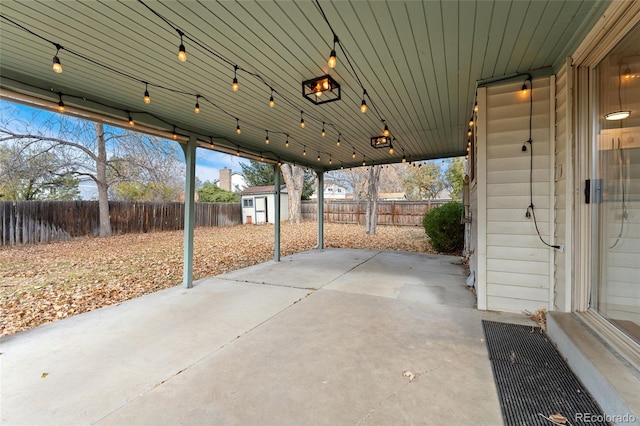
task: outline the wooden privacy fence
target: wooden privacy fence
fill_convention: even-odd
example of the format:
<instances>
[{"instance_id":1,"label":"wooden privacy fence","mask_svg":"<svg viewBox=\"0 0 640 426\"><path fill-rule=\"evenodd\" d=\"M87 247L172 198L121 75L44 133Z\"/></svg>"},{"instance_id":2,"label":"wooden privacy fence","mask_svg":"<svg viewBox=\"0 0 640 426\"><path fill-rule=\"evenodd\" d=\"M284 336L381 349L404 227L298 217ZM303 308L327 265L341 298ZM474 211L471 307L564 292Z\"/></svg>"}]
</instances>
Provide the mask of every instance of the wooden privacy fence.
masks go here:
<instances>
[{"instance_id":1,"label":"wooden privacy fence","mask_svg":"<svg viewBox=\"0 0 640 426\"><path fill-rule=\"evenodd\" d=\"M18 202L0 201L0 237L2 246L11 246L43 243L68 240L75 237L98 236L99 227L98 201L24 201ZM184 203L122 202L109 202L111 227L114 234L141 233L184 229ZM204 226L209 227L237 225L242 223L240 203L195 203L195 226Z\"/></svg>"},{"instance_id":2,"label":"wooden privacy fence","mask_svg":"<svg viewBox=\"0 0 640 426\"><path fill-rule=\"evenodd\" d=\"M432 208L448 202L439 200L429 201L377 201L377 224L384 225L415 226L421 226L424 214ZM349 223L364 224L366 213L366 201L344 201L332 200L324 202L324 218L325 222L341 223ZM317 220L317 201L302 201L302 212L303 220Z\"/></svg>"}]
</instances>

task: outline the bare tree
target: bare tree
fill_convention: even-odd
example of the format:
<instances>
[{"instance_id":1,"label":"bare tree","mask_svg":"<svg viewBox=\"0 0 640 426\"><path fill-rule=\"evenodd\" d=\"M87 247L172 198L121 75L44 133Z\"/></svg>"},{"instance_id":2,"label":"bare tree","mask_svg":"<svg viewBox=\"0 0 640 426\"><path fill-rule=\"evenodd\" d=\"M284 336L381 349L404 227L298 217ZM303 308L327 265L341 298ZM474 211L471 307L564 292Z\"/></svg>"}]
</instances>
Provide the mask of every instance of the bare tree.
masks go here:
<instances>
[{"instance_id":1,"label":"bare tree","mask_svg":"<svg viewBox=\"0 0 640 426\"><path fill-rule=\"evenodd\" d=\"M45 119L35 116L27 121L16 119L10 114L4 115L0 127L0 143L10 146L16 146L35 155L52 151L59 160L58 167L63 164L66 171L70 171L74 177L94 181L98 191L99 215L99 236L111 235L108 203L110 186L116 183L133 179L132 169L138 173L143 170L152 175L161 183L168 176L176 176L175 158L166 157L161 144L158 139L120 129L110 128L106 132L103 124L61 115L49 113Z\"/></svg>"},{"instance_id":2,"label":"bare tree","mask_svg":"<svg viewBox=\"0 0 640 426\"><path fill-rule=\"evenodd\" d=\"M377 204L379 189L381 166L377 165L370 167L368 173L367 198L365 224L365 232L370 235L375 235L376 231L377 213Z\"/></svg>"},{"instance_id":3,"label":"bare tree","mask_svg":"<svg viewBox=\"0 0 640 426\"><path fill-rule=\"evenodd\" d=\"M302 215L301 202L305 179L305 171L303 167L286 163L281 166L282 175L283 175L287 189L289 204L289 222L292 223L298 224L302 222Z\"/></svg>"}]
</instances>

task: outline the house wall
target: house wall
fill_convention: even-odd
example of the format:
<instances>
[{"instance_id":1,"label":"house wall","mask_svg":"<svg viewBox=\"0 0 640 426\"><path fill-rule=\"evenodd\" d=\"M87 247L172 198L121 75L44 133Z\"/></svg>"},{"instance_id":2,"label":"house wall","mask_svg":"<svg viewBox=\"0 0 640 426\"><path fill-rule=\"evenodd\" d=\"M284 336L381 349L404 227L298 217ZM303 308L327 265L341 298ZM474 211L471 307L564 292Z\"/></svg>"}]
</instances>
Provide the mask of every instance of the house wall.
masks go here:
<instances>
[{"instance_id":1,"label":"house wall","mask_svg":"<svg viewBox=\"0 0 640 426\"><path fill-rule=\"evenodd\" d=\"M554 310L566 312L571 312L572 272L572 265L571 261L573 252L572 242L572 228L573 202L572 190L573 180L573 168L571 151L572 135L572 85L573 74L569 63L565 63L556 75L555 106L555 138L554 161L554 193L555 227L554 231L555 243L563 245L563 250L554 252Z\"/></svg>"},{"instance_id":2,"label":"house wall","mask_svg":"<svg viewBox=\"0 0 640 426\"><path fill-rule=\"evenodd\" d=\"M533 98L532 145L527 144L527 152L522 152L522 146L529 138L529 97L520 93L524 78L509 83L492 85L486 88L486 109L478 112L476 179L471 188L471 209L475 224L472 241L474 254L470 258L470 265L476 276L478 292L478 308L493 310L520 312L524 310L534 311L541 307L550 308L553 250L541 243L532 218L526 218L526 212L529 205L530 149L534 149L533 164L533 203L538 226L543 239L551 244L553 224L551 168L552 129L551 96L553 92L549 77L533 79ZM486 233L483 239L483 227Z\"/></svg>"}]
</instances>

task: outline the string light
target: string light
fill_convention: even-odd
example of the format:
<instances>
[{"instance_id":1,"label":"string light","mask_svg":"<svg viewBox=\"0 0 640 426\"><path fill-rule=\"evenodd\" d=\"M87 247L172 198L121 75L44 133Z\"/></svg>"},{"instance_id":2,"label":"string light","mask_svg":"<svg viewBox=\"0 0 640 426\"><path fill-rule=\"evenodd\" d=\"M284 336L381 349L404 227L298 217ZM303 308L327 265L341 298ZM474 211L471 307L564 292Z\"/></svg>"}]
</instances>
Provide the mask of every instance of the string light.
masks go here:
<instances>
[{"instance_id":1,"label":"string light","mask_svg":"<svg viewBox=\"0 0 640 426\"><path fill-rule=\"evenodd\" d=\"M289 135L287 134L286 136L285 147L288 148L289 146Z\"/></svg>"},{"instance_id":2,"label":"string light","mask_svg":"<svg viewBox=\"0 0 640 426\"><path fill-rule=\"evenodd\" d=\"M177 30L180 36L180 42L178 56L179 61L184 62L187 60L186 50L184 45L183 42L183 37L184 33L182 31L178 30Z\"/></svg>"},{"instance_id":3,"label":"string light","mask_svg":"<svg viewBox=\"0 0 640 426\"><path fill-rule=\"evenodd\" d=\"M326 136L325 126L325 122L322 122L322 127L321 136L324 137Z\"/></svg>"},{"instance_id":4,"label":"string light","mask_svg":"<svg viewBox=\"0 0 640 426\"><path fill-rule=\"evenodd\" d=\"M173 131L172 136L174 140L177 140L176 126L174 125L173 127Z\"/></svg>"},{"instance_id":5,"label":"string light","mask_svg":"<svg viewBox=\"0 0 640 426\"><path fill-rule=\"evenodd\" d=\"M214 147L213 137L211 137L210 135L210 143L212 150Z\"/></svg>"},{"instance_id":6,"label":"string light","mask_svg":"<svg viewBox=\"0 0 640 426\"><path fill-rule=\"evenodd\" d=\"M468 133L467 133L469 137L471 137L473 133L472 132L471 128L468 128Z\"/></svg>"},{"instance_id":7,"label":"string light","mask_svg":"<svg viewBox=\"0 0 640 426\"><path fill-rule=\"evenodd\" d=\"M528 91L528 89L526 83L526 79L522 86L521 90L522 96L526 96Z\"/></svg>"},{"instance_id":8,"label":"string light","mask_svg":"<svg viewBox=\"0 0 640 426\"><path fill-rule=\"evenodd\" d=\"M234 65L234 77L232 83L232 87L233 91L237 91L239 90L239 86L237 78L237 72L238 66L236 65Z\"/></svg>"},{"instance_id":9,"label":"string light","mask_svg":"<svg viewBox=\"0 0 640 426\"><path fill-rule=\"evenodd\" d=\"M269 105L272 109L275 105L275 102L273 96L273 90L271 87L271 95L269 101Z\"/></svg>"},{"instance_id":10,"label":"string light","mask_svg":"<svg viewBox=\"0 0 640 426\"><path fill-rule=\"evenodd\" d=\"M332 162L332 156L330 153L329 158L329 163L331 166Z\"/></svg>"},{"instance_id":11,"label":"string light","mask_svg":"<svg viewBox=\"0 0 640 426\"><path fill-rule=\"evenodd\" d=\"M406 163L407 159L406 161L406 157L403 153L402 162L402 163Z\"/></svg>"},{"instance_id":12,"label":"string light","mask_svg":"<svg viewBox=\"0 0 640 426\"><path fill-rule=\"evenodd\" d=\"M63 69L60 61L58 57L59 50L63 47L58 44L55 45L55 46L57 50L56 53L53 58L53 64L52 68L54 72L58 73L62 73Z\"/></svg>"},{"instance_id":13,"label":"string light","mask_svg":"<svg viewBox=\"0 0 640 426\"><path fill-rule=\"evenodd\" d=\"M342 163L341 162L341 166L340 169L343 170L344 170L344 167Z\"/></svg>"},{"instance_id":14,"label":"string light","mask_svg":"<svg viewBox=\"0 0 640 426\"><path fill-rule=\"evenodd\" d=\"M266 133L265 144L269 145L268 144L270 143L269 138L269 134L268 130L266 130Z\"/></svg>"},{"instance_id":15,"label":"string light","mask_svg":"<svg viewBox=\"0 0 640 426\"><path fill-rule=\"evenodd\" d=\"M62 94L59 94L59 99L58 106L57 108L58 112L63 113L65 110L65 106L63 101L62 100Z\"/></svg>"},{"instance_id":16,"label":"string light","mask_svg":"<svg viewBox=\"0 0 640 426\"><path fill-rule=\"evenodd\" d=\"M388 154L392 154L394 153L394 149L392 144L390 144L388 152L390 153Z\"/></svg>"},{"instance_id":17,"label":"string light","mask_svg":"<svg viewBox=\"0 0 640 426\"><path fill-rule=\"evenodd\" d=\"M321 158L319 153L318 151L317 161L320 162L321 160Z\"/></svg>"},{"instance_id":18,"label":"string light","mask_svg":"<svg viewBox=\"0 0 640 426\"><path fill-rule=\"evenodd\" d=\"M238 145L236 151L236 156L240 156L240 152L239 147Z\"/></svg>"},{"instance_id":19,"label":"string light","mask_svg":"<svg viewBox=\"0 0 640 426\"><path fill-rule=\"evenodd\" d=\"M383 132L382 133L385 137L390 135L390 132L385 120L382 121L385 123Z\"/></svg>"},{"instance_id":20,"label":"string light","mask_svg":"<svg viewBox=\"0 0 640 426\"><path fill-rule=\"evenodd\" d=\"M362 166L366 166L366 156L363 156Z\"/></svg>"},{"instance_id":21,"label":"string light","mask_svg":"<svg viewBox=\"0 0 640 426\"><path fill-rule=\"evenodd\" d=\"M282 166L282 163L280 159L278 159L278 163L277 161L278 167Z\"/></svg>"},{"instance_id":22,"label":"string light","mask_svg":"<svg viewBox=\"0 0 640 426\"><path fill-rule=\"evenodd\" d=\"M134 121L131 116L130 113L127 112L128 116L128 124L133 127L135 123L134 122Z\"/></svg>"},{"instance_id":23,"label":"string light","mask_svg":"<svg viewBox=\"0 0 640 426\"><path fill-rule=\"evenodd\" d=\"M239 120L240 119L236 118L237 125L236 128L236 132L238 135L241 134L241 129L239 124Z\"/></svg>"},{"instance_id":24,"label":"string light","mask_svg":"<svg viewBox=\"0 0 640 426\"><path fill-rule=\"evenodd\" d=\"M352 155L352 158L355 159L356 157L356 153L354 148Z\"/></svg>"},{"instance_id":25,"label":"string light","mask_svg":"<svg viewBox=\"0 0 640 426\"><path fill-rule=\"evenodd\" d=\"M337 64L337 61L335 47L336 43L339 41L337 36L334 33L333 48L330 53L330 56L328 60L328 64L329 68L335 68Z\"/></svg>"},{"instance_id":26,"label":"string light","mask_svg":"<svg viewBox=\"0 0 640 426\"><path fill-rule=\"evenodd\" d=\"M367 93L365 89L363 92L363 97L362 102L360 108L361 113L366 113L368 109L365 99Z\"/></svg>"},{"instance_id":27,"label":"string light","mask_svg":"<svg viewBox=\"0 0 640 426\"><path fill-rule=\"evenodd\" d=\"M474 112L478 112L478 105L477 100L474 105Z\"/></svg>"},{"instance_id":28,"label":"string light","mask_svg":"<svg viewBox=\"0 0 640 426\"><path fill-rule=\"evenodd\" d=\"M303 111L301 111L301 115L300 126L301 128L305 128L305 122L303 116Z\"/></svg>"},{"instance_id":29,"label":"string light","mask_svg":"<svg viewBox=\"0 0 640 426\"><path fill-rule=\"evenodd\" d=\"M151 99L148 90L148 84L149 83L145 82L145 86L144 99L145 104L149 104L151 103Z\"/></svg>"},{"instance_id":30,"label":"string light","mask_svg":"<svg viewBox=\"0 0 640 426\"><path fill-rule=\"evenodd\" d=\"M472 127L474 125L474 121L472 116L469 121L469 127Z\"/></svg>"},{"instance_id":31,"label":"string light","mask_svg":"<svg viewBox=\"0 0 640 426\"><path fill-rule=\"evenodd\" d=\"M306 144L303 149L303 156L306 156L307 155L306 150Z\"/></svg>"},{"instance_id":32,"label":"string light","mask_svg":"<svg viewBox=\"0 0 640 426\"><path fill-rule=\"evenodd\" d=\"M197 114L201 113L200 112L200 108L199 101L200 95L196 95L196 103L194 108L194 112Z\"/></svg>"},{"instance_id":33,"label":"string light","mask_svg":"<svg viewBox=\"0 0 640 426\"><path fill-rule=\"evenodd\" d=\"M341 144L341 135L339 132L338 137L338 138L336 142L336 146L338 146L338 148Z\"/></svg>"},{"instance_id":34,"label":"string light","mask_svg":"<svg viewBox=\"0 0 640 426\"><path fill-rule=\"evenodd\" d=\"M264 158L262 152L260 152L260 161L264 161Z\"/></svg>"}]
</instances>

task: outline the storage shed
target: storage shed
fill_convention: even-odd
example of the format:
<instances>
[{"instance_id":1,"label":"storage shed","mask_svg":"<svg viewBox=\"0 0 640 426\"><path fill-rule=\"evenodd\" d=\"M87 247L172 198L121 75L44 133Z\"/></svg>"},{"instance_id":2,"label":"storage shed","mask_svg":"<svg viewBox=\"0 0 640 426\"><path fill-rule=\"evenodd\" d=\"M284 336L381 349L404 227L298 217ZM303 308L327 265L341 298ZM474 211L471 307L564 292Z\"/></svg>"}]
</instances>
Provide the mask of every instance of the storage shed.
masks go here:
<instances>
[{"instance_id":1,"label":"storage shed","mask_svg":"<svg viewBox=\"0 0 640 426\"><path fill-rule=\"evenodd\" d=\"M248 188L241 193L242 211L242 216L243 224L256 224L275 223L275 185L269 186L258 186ZM285 185L282 185L280 192L280 202L281 210L280 215L281 221L288 220L288 196Z\"/></svg>"}]
</instances>

